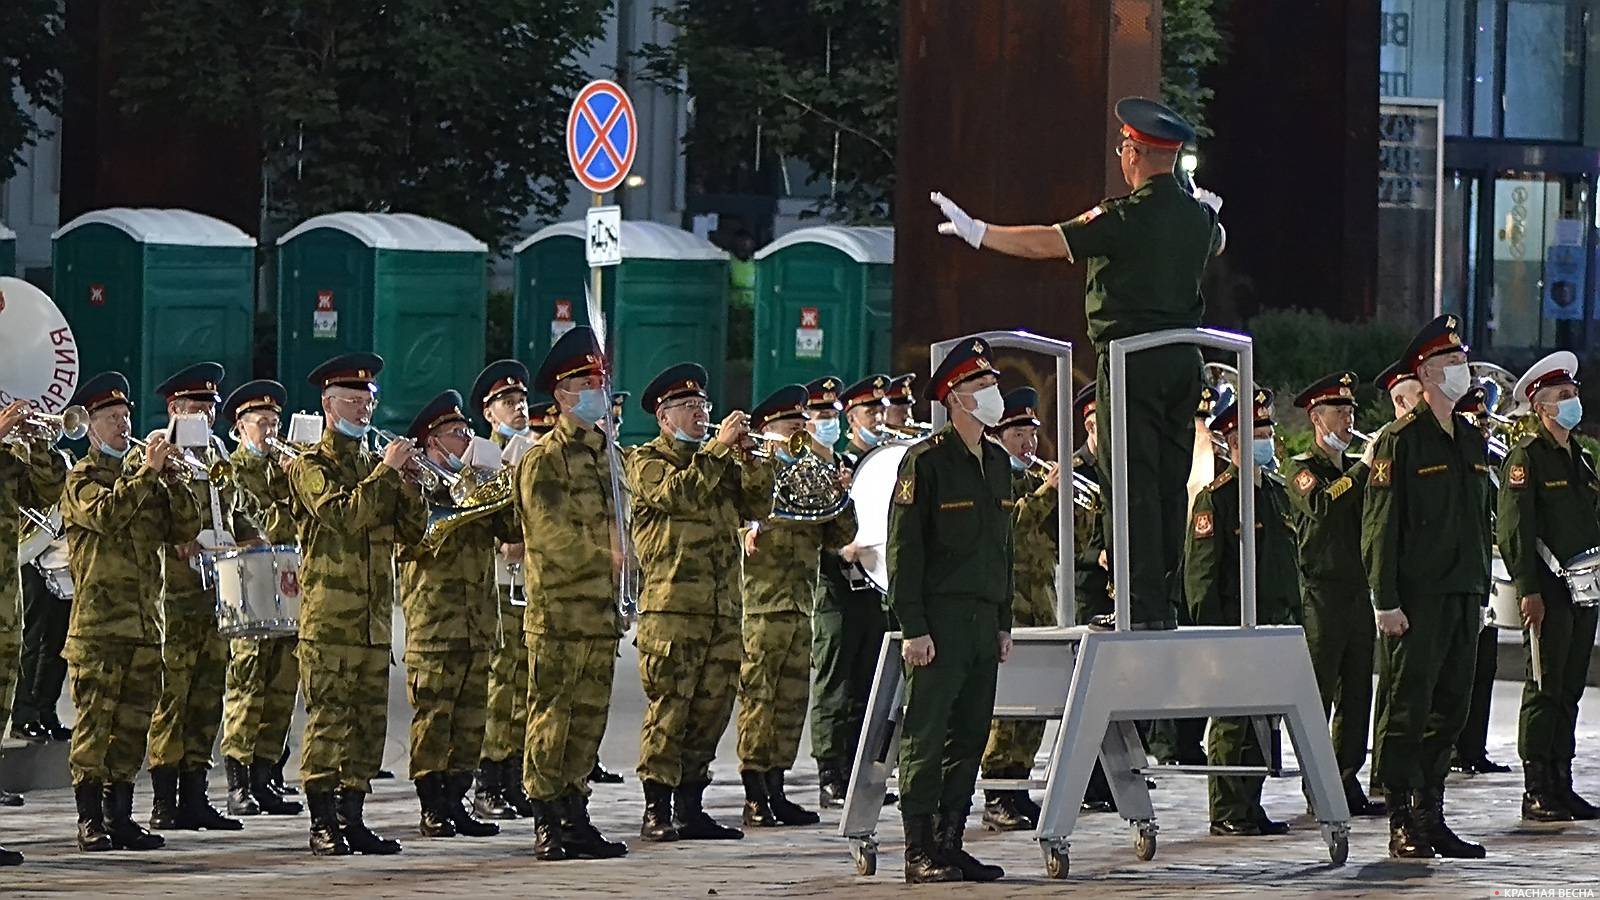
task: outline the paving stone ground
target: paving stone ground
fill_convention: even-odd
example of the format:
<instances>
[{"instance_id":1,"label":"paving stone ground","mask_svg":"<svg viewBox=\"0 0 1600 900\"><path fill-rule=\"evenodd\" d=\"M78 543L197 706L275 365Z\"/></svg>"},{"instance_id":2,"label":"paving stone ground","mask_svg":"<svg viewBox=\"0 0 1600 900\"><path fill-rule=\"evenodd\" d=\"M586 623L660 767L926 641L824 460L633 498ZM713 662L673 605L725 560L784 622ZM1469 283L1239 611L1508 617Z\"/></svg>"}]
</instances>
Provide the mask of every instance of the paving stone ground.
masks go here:
<instances>
[{"instance_id":1,"label":"paving stone ground","mask_svg":"<svg viewBox=\"0 0 1600 900\"><path fill-rule=\"evenodd\" d=\"M987 835L978 830L975 811L968 845L980 858L1003 865L1009 876L999 884L907 887L900 883L901 831L895 809L884 810L879 876L856 878L846 842L834 835L839 811L828 811L818 828L764 830L741 841L648 845L631 839L631 856L619 861L539 863L530 856L531 826L513 821L499 838L432 840L417 837L415 796L406 780L380 782L368 806L368 821L406 845L400 857L313 858L306 851L306 818L255 818L238 834L168 833L168 850L151 853L79 854L72 846L74 816L69 790L33 791L25 808L0 810L0 842L27 855L25 866L0 870L0 897L201 897L360 896L635 897L882 896L1013 897L1063 894L1169 896L1317 895L1356 898L1407 895L1493 898L1526 889L1565 890L1568 897L1600 897L1600 826L1594 822L1530 828L1519 823L1520 773L1451 779L1448 809L1457 830L1490 848L1487 861L1394 862L1387 859L1385 826L1379 819L1355 821L1348 866L1332 868L1314 825L1305 817L1298 781L1269 781L1265 806L1297 828L1285 838L1227 840L1207 837L1203 778L1166 776L1155 793L1160 849L1152 862L1135 861L1127 826L1113 815L1084 816L1073 838L1071 878L1047 880L1036 844L1027 834ZM608 766L627 775L627 784L599 787L592 804L595 820L614 837L636 837L640 810L637 780L631 771L642 704L629 650L619 666L616 708L603 753ZM1583 703L1577 781L1589 798L1600 800L1600 690L1589 689ZM1497 683L1489 748L1492 758L1514 763L1518 684ZM707 807L723 821L736 820L742 795L733 769L732 728L725 737ZM815 768L808 763L792 777L797 799L815 802ZM141 780L135 806L148 811L148 784ZM389 766L404 774L404 760L391 754ZM214 799L223 789L220 771L213 780Z\"/></svg>"}]
</instances>

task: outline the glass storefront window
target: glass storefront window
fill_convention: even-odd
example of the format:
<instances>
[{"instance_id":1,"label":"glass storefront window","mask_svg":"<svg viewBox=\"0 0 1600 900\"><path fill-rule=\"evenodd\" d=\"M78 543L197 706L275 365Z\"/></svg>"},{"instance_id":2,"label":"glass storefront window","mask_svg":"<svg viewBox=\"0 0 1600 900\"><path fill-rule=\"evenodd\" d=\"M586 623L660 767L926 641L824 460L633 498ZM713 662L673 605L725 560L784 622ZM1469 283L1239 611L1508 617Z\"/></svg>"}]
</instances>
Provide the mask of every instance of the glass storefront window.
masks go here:
<instances>
[{"instance_id":1,"label":"glass storefront window","mask_svg":"<svg viewBox=\"0 0 1600 900\"><path fill-rule=\"evenodd\" d=\"M1487 343L1496 350L1571 347L1582 342L1586 304L1584 233L1591 215L1588 183L1581 177L1506 171L1493 180L1492 289L1486 311Z\"/></svg>"},{"instance_id":2,"label":"glass storefront window","mask_svg":"<svg viewBox=\"0 0 1600 900\"><path fill-rule=\"evenodd\" d=\"M1584 52L1582 7L1563 0L1513 0L1505 5L1505 60L1503 98L1504 138L1579 141Z\"/></svg>"}]
</instances>

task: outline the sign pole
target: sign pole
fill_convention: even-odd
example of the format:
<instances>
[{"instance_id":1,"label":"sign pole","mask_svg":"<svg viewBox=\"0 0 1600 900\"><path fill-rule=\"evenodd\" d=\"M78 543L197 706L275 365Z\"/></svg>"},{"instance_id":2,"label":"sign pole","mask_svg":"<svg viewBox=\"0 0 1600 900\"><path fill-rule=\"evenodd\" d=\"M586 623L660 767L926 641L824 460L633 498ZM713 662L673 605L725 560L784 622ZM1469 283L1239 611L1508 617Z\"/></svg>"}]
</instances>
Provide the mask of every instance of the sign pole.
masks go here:
<instances>
[{"instance_id":1,"label":"sign pole","mask_svg":"<svg viewBox=\"0 0 1600 900\"><path fill-rule=\"evenodd\" d=\"M603 314L602 293L602 266L591 265L590 270L591 290L594 301L594 311ZM603 205L604 195L595 191L592 195L591 208L598 208ZM598 327L602 332L606 331L603 321L597 325L591 322L591 327Z\"/></svg>"}]
</instances>

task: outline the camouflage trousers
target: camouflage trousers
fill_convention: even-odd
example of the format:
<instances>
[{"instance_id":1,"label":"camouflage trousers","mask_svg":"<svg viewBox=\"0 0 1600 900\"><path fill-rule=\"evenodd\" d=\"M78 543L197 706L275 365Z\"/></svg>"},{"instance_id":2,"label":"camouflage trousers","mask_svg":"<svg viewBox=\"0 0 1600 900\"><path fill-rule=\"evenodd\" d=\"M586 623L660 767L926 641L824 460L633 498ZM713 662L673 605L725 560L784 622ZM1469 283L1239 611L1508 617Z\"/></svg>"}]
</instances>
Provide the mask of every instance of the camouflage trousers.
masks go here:
<instances>
[{"instance_id":1,"label":"camouflage trousers","mask_svg":"<svg viewBox=\"0 0 1600 900\"><path fill-rule=\"evenodd\" d=\"M1046 722L1042 720L1006 720L994 719L991 724L988 740L981 761L981 771L985 777L1004 777L1003 773L1010 769L1032 770L1036 756L1044 738Z\"/></svg>"},{"instance_id":2,"label":"camouflage trousers","mask_svg":"<svg viewBox=\"0 0 1600 900\"><path fill-rule=\"evenodd\" d=\"M717 745L731 718L742 651L739 619L728 617L646 612L639 617L635 641L639 651L640 677L647 704L641 730L640 760L637 769L640 778L673 787L709 782Z\"/></svg>"},{"instance_id":3,"label":"camouflage trousers","mask_svg":"<svg viewBox=\"0 0 1600 900\"><path fill-rule=\"evenodd\" d=\"M22 630L20 610L21 604L20 581L13 577L12 582L0 591L0 736L8 733L21 655L21 640Z\"/></svg>"},{"instance_id":4,"label":"camouflage trousers","mask_svg":"<svg viewBox=\"0 0 1600 900\"><path fill-rule=\"evenodd\" d=\"M743 657L739 673L738 754L741 771L787 770L794 766L806 717L809 690L812 634L810 616L799 612L746 614L743 624Z\"/></svg>"},{"instance_id":5,"label":"camouflage trousers","mask_svg":"<svg viewBox=\"0 0 1600 900\"><path fill-rule=\"evenodd\" d=\"M214 618L181 617L169 616L162 650L163 684L149 727L149 763L151 767L208 768L212 765L211 754L221 722L222 702L228 662L228 642L218 635Z\"/></svg>"},{"instance_id":6,"label":"camouflage trousers","mask_svg":"<svg viewBox=\"0 0 1600 900\"><path fill-rule=\"evenodd\" d=\"M307 793L341 788L370 794L371 780L381 765L386 736L389 648L340 644L299 639L297 649L302 689L307 715L301 750L302 784Z\"/></svg>"},{"instance_id":7,"label":"camouflage trousers","mask_svg":"<svg viewBox=\"0 0 1600 900\"><path fill-rule=\"evenodd\" d=\"M296 637L263 639L236 639L232 641L224 705L222 752L224 756L246 764L254 762L276 762L284 751L298 688L299 671L296 656Z\"/></svg>"},{"instance_id":8,"label":"camouflage trousers","mask_svg":"<svg viewBox=\"0 0 1600 900\"><path fill-rule=\"evenodd\" d=\"M410 777L414 780L433 773L470 772L477 768L484 735L486 711L485 706L490 655L488 651L449 650L445 651L414 651L405 653L408 698L414 710L410 730Z\"/></svg>"},{"instance_id":9,"label":"camouflage trousers","mask_svg":"<svg viewBox=\"0 0 1600 900\"><path fill-rule=\"evenodd\" d=\"M71 700L77 716L69 752L69 766L73 783L96 782L131 782L144 762L151 716L162 687L161 649L155 646L116 640L87 640L68 637L62 653L68 664Z\"/></svg>"},{"instance_id":10,"label":"camouflage trousers","mask_svg":"<svg viewBox=\"0 0 1600 900\"><path fill-rule=\"evenodd\" d=\"M614 637L567 637L530 633L526 635L529 676L526 706L528 711L523 768L524 789L531 799L550 802L567 795L588 796L587 775L595 764L608 719L618 642Z\"/></svg>"},{"instance_id":11,"label":"camouflage trousers","mask_svg":"<svg viewBox=\"0 0 1600 900\"><path fill-rule=\"evenodd\" d=\"M502 601L500 619L503 638L501 647L492 652L489 665L487 697L487 718L481 754L484 760L502 763L522 751L527 728L527 711L529 656L522 626L521 608Z\"/></svg>"}]
</instances>

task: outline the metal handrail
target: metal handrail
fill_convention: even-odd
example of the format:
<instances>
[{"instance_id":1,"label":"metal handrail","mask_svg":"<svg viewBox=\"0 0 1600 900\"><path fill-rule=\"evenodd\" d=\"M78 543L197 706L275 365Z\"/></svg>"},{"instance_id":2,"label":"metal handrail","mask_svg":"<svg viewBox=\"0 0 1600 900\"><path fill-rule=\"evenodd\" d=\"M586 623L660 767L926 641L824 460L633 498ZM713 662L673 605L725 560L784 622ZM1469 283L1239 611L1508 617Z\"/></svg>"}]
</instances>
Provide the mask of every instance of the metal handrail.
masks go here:
<instances>
[{"instance_id":1,"label":"metal handrail","mask_svg":"<svg viewBox=\"0 0 1600 900\"><path fill-rule=\"evenodd\" d=\"M1126 631L1130 628L1129 569L1130 523L1128 519L1128 478L1125 448L1127 438L1126 407L1123 401L1127 387L1126 359L1129 354L1171 345L1193 345L1234 353L1238 358L1239 392L1235 403L1254 403L1253 343L1249 336L1213 329L1202 328L1165 330L1111 341L1109 349L1110 386L1108 400L1111 425L1107 433L1112 474L1112 541L1113 583L1117 586L1115 600L1116 632ZM1257 625L1256 590L1256 544L1254 491L1246 488L1254 484L1254 463L1250 453L1241 453L1239 463L1240 497L1240 579L1241 627L1248 629ZM1241 406L1241 430L1244 420Z\"/></svg>"},{"instance_id":2,"label":"metal handrail","mask_svg":"<svg viewBox=\"0 0 1600 900\"><path fill-rule=\"evenodd\" d=\"M981 332L930 344L930 374L935 371L952 348L964 341L981 338L994 348L1026 350L1056 357L1056 426L1059 463L1071 471L1071 455L1075 447L1074 440L1072 365L1073 346L1071 342L1035 335L1024 330ZM1057 622L1065 626L1073 625L1075 613L1074 528L1072 501L1073 482L1064 476L1058 488L1058 563L1055 575ZM929 419L936 428L942 428L946 421L943 405L933 404Z\"/></svg>"}]
</instances>

